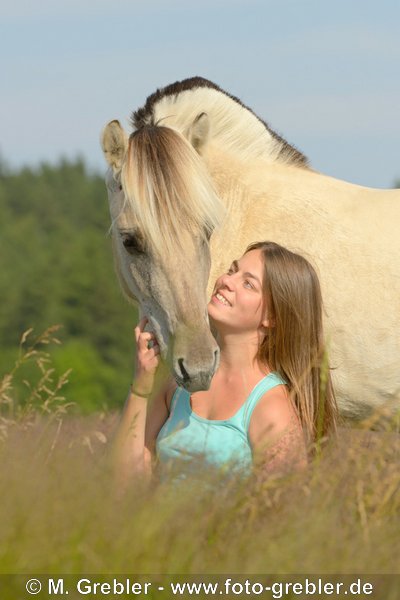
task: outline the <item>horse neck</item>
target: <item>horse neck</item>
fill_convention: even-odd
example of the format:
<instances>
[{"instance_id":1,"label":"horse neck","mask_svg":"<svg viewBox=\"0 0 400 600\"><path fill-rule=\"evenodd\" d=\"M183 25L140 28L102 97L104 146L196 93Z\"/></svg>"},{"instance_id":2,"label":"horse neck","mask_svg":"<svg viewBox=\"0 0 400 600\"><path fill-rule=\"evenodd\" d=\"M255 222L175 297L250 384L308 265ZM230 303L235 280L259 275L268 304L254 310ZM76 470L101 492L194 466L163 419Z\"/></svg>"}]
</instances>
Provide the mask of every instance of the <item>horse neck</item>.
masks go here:
<instances>
[{"instance_id":1,"label":"horse neck","mask_svg":"<svg viewBox=\"0 0 400 600\"><path fill-rule=\"evenodd\" d=\"M393 190L377 190L357 185L325 175L310 168L282 162L271 157L261 157L250 160L244 160L214 145L205 157L208 169L212 177L218 195L226 209L228 218L236 219L235 211L239 206L242 211L253 208L255 204L270 209L273 202L276 206L283 202L287 205L297 209L297 205L313 207L317 210L322 207L327 209L331 200L335 202L335 210L340 206L347 207L349 202L366 201L367 197L374 197L388 195Z\"/></svg>"},{"instance_id":2,"label":"horse neck","mask_svg":"<svg viewBox=\"0 0 400 600\"><path fill-rule=\"evenodd\" d=\"M327 176L309 169L267 161L260 159L249 162L240 161L215 148L208 156L208 165L218 195L226 211L225 223L211 238L212 265L210 275L210 282L227 269L232 260L240 257L251 242L266 240L274 241L292 249L320 252L316 239L327 239L334 235L339 239L350 237L366 241L376 239L376 226L382 206L388 215L386 238L396 240L400 190L377 190L356 185Z\"/></svg>"}]
</instances>

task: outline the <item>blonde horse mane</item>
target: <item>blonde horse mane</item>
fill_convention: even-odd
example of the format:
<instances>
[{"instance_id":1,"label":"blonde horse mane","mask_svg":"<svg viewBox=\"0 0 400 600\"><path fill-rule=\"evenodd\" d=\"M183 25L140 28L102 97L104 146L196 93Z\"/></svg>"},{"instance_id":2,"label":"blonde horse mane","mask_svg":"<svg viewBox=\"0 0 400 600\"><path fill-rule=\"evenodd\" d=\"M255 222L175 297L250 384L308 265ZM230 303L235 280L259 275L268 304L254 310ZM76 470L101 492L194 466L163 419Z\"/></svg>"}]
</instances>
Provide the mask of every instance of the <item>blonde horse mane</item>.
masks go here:
<instances>
[{"instance_id":1,"label":"blonde horse mane","mask_svg":"<svg viewBox=\"0 0 400 600\"><path fill-rule=\"evenodd\" d=\"M304 168L308 168L308 159L294 146L290 144L236 97L228 93L209 80L199 77L195 77L179 81L158 90L147 98L145 105L132 113L132 125L136 130L146 125L153 125L162 121L164 125L175 129L185 134L189 125L202 113L207 113L211 124L211 139L226 151L235 155L242 161L253 161L259 157L271 163L276 162L295 165Z\"/></svg>"},{"instance_id":2,"label":"blonde horse mane","mask_svg":"<svg viewBox=\"0 0 400 600\"><path fill-rule=\"evenodd\" d=\"M178 250L184 252L185 231L192 236L207 238L222 221L224 209L214 190L212 181L202 161L186 139L178 132L166 127L154 125L146 125L141 127L130 136L126 158L121 173L121 181L125 197L125 208L129 208L137 223L140 233L158 257L166 259Z\"/></svg>"}]
</instances>

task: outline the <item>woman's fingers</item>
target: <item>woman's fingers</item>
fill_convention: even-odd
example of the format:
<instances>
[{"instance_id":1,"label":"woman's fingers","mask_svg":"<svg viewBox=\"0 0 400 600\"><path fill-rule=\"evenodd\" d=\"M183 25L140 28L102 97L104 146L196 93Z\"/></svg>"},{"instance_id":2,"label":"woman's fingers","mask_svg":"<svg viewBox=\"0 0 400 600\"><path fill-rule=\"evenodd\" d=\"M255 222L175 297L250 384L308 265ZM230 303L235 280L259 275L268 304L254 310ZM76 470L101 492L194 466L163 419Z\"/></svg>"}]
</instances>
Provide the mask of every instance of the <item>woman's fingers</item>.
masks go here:
<instances>
[{"instance_id":1,"label":"woman's fingers","mask_svg":"<svg viewBox=\"0 0 400 600\"><path fill-rule=\"evenodd\" d=\"M154 346L157 341L154 333L150 332L146 332L139 335L138 344L140 350L147 350Z\"/></svg>"},{"instance_id":2,"label":"woman's fingers","mask_svg":"<svg viewBox=\"0 0 400 600\"><path fill-rule=\"evenodd\" d=\"M146 356L146 358L150 360L154 357L160 354L160 348L158 344L156 343L152 346L147 348L144 352L144 356Z\"/></svg>"},{"instance_id":3,"label":"woman's fingers","mask_svg":"<svg viewBox=\"0 0 400 600\"><path fill-rule=\"evenodd\" d=\"M154 332L144 330L149 321L147 317L145 316L142 318L134 329L136 342L136 379L139 379L146 388L151 389L157 368L158 368L160 359L158 355L160 354L160 348Z\"/></svg>"},{"instance_id":4,"label":"woman's fingers","mask_svg":"<svg viewBox=\"0 0 400 600\"><path fill-rule=\"evenodd\" d=\"M137 343L142 335L147 335L151 332L145 332L144 330L147 323L149 322L147 317L145 315L138 323L134 329L135 337Z\"/></svg>"},{"instance_id":5,"label":"woman's fingers","mask_svg":"<svg viewBox=\"0 0 400 600\"><path fill-rule=\"evenodd\" d=\"M144 334L144 329L148 321L147 317L145 315L138 323L136 327L134 329L136 341L138 342L139 338L139 337L143 332Z\"/></svg>"},{"instance_id":6,"label":"woman's fingers","mask_svg":"<svg viewBox=\"0 0 400 600\"><path fill-rule=\"evenodd\" d=\"M148 319L145 315L139 322L135 329L135 335L138 351L142 354L153 349L158 348L157 354L159 354L159 346L154 332L143 331L145 327L148 322Z\"/></svg>"}]
</instances>

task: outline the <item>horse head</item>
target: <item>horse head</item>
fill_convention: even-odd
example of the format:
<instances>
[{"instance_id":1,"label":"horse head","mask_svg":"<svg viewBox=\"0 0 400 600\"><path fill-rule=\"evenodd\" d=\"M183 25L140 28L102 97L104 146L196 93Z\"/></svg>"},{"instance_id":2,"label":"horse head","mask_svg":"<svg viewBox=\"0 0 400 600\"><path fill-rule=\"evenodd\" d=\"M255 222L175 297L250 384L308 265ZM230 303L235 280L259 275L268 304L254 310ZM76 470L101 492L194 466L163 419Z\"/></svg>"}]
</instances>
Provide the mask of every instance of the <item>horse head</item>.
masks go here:
<instances>
[{"instance_id":1,"label":"horse head","mask_svg":"<svg viewBox=\"0 0 400 600\"><path fill-rule=\"evenodd\" d=\"M128 137L118 121L112 121L105 127L102 138L103 152L109 165L106 180L112 225L111 230L115 263L121 286L128 298L138 302L141 315L146 314L150 320L149 328L155 332L163 359L169 363L177 383L192 392L208 388L219 361L219 348L209 329L206 291L210 268L209 240L213 229L221 222L223 210L207 171L200 156L202 144L208 136L208 120L206 114L200 114L184 134L175 129L155 124L144 124Z\"/></svg>"}]
</instances>

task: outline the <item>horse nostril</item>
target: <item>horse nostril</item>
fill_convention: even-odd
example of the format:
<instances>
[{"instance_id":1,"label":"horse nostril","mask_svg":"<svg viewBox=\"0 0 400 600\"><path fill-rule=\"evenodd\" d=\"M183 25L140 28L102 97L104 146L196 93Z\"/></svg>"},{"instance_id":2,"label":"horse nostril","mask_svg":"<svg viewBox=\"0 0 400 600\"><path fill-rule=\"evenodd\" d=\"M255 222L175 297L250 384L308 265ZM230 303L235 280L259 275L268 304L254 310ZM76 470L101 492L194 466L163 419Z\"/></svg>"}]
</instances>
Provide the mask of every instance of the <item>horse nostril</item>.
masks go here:
<instances>
[{"instance_id":1,"label":"horse nostril","mask_svg":"<svg viewBox=\"0 0 400 600\"><path fill-rule=\"evenodd\" d=\"M219 356L219 350L215 350L214 353L214 364L213 366L215 371L217 364L218 366Z\"/></svg>"},{"instance_id":2,"label":"horse nostril","mask_svg":"<svg viewBox=\"0 0 400 600\"><path fill-rule=\"evenodd\" d=\"M182 358L181 358L179 359L178 360L178 364L181 371L182 376L184 381L188 381L189 379L189 375L184 366L183 362L184 362Z\"/></svg>"}]
</instances>

